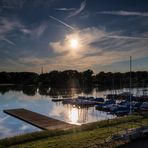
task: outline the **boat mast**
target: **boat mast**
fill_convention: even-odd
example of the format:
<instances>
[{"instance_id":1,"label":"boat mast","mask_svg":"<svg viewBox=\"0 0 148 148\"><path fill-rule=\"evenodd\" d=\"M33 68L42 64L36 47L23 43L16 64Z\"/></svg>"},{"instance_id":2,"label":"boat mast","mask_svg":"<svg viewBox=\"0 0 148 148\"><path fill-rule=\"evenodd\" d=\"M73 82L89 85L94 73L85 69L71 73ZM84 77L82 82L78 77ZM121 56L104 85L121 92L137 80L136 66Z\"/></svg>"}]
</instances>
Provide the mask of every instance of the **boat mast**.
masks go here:
<instances>
[{"instance_id":1,"label":"boat mast","mask_svg":"<svg viewBox=\"0 0 148 148\"><path fill-rule=\"evenodd\" d=\"M132 113L131 104L132 99L131 92L131 85L132 81L131 83L131 77L132 65L132 57L130 55L130 115Z\"/></svg>"},{"instance_id":2,"label":"boat mast","mask_svg":"<svg viewBox=\"0 0 148 148\"><path fill-rule=\"evenodd\" d=\"M42 64L41 70L41 74L45 73L44 72L43 66Z\"/></svg>"},{"instance_id":3,"label":"boat mast","mask_svg":"<svg viewBox=\"0 0 148 148\"><path fill-rule=\"evenodd\" d=\"M115 97L115 93L114 82L114 77L112 80L113 89L112 87L113 91L112 92L113 96L113 100L115 99L114 95Z\"/></svg>"}]
</instances>

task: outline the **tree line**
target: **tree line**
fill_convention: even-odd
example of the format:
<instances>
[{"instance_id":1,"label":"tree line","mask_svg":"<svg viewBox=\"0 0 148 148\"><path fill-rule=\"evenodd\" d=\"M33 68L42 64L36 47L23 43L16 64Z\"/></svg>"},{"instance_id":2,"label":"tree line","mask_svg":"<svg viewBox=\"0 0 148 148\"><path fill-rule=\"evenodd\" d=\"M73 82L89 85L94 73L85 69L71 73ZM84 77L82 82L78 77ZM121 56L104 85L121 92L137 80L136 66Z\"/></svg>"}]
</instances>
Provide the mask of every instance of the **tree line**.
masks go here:
<instances>
[{"instance_id":1,"label":"tree line","mask_svg":"<svg viewBox=\"0 0 148 148\"><path fill-rule=\"evenodd\" d=\"M7 84L26 85L46 86L48 86L54 88L80 88L78 87L84 88L97 87L101 89L111 88L109 89L118 88L122 88L129 87L130 85L130 72L121 73L119 72L111 73L113 72L103 72L103 71L96 74L94 74L92 70L88 69L88 70L82 72L78 72L77 70L54 71L52 71L48 73L39 74L30 72L0 72L0 84ZM131 75L132 87L147 87L148 85L148 72L146 71L138 71L134 72L131 72Z\"/></svg>"}]
</instances>

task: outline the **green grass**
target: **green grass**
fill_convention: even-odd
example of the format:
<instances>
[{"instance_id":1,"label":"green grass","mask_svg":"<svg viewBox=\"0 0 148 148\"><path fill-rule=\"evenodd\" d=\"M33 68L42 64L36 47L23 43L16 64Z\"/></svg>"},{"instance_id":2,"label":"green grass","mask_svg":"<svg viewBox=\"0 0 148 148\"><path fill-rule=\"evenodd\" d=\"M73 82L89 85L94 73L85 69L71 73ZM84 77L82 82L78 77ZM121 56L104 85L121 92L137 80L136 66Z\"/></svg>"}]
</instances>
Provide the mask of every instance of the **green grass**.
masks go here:
<instances>
[{"instance_id":1,"label":"green grass","mask_svg":"<svg viewBox=\"0 0 148 148\"><path fill-rule=\"evenodd\" d=\"M35 132L35 133L28 134L17 136L10 138L5 138L7 139L0 140L0 146L3 147L9 146L10 147L27 148L25 147L34 148L42 148L46 147L57 148L63 147L68 148L76 147L75 148L83 147L82 148L88 147L92 148L93 147L103 147L104 140L111 134L118 133L116 132L122 131L126 128L134 128L139 126L139 120L142 124L146 124L148 123L148 119L141 116L135 115L131 115L133 116L129 116L120 118L113 119L108 121L108 120L92 123L91 123L65 131L60 130ZM116 144L114 144L114 146L120 143L119 142Z\"/></svg>"}]
</instances>

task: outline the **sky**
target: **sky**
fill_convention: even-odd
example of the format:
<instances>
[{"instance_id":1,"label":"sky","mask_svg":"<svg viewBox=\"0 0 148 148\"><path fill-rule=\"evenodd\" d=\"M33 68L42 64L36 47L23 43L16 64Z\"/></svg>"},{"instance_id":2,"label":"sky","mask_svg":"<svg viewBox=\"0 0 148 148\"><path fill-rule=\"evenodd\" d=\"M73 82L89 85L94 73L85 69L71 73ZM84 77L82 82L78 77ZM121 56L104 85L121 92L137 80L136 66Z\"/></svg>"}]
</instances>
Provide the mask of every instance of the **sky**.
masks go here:
<instances>
[{"instance_id":1,"label":"sky","mask_svg":"<svg viewBox=\"0 0 148 148\"><path fill-rule=\"evenodd\" d=\"M148 0L70 0L0 0L0 71L16 72L27 71L40 73L42 65L45 73L54 70L59 70L61 71L71 69L82 71L87 69L91 69L96 73L102 71L109 72L107 71L116 72L118 71L123 72L129 71L129 60L132 55L132 70L137 71L148 70Z\"/></svg>"}]
</instances>

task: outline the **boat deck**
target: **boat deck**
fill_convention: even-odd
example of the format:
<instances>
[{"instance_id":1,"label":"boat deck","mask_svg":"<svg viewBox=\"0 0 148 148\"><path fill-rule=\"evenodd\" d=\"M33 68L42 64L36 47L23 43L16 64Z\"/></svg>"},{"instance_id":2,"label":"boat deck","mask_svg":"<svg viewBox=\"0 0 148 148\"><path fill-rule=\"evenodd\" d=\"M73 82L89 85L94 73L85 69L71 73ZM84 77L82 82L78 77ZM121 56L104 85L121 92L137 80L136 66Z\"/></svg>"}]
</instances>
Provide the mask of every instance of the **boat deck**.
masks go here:
<instances>
[{"instance_id":1,"label":"boat deck","mask_svg":"<svg viewBox=\"0 0 148 148\"><path fill-rule=\"evenodd\" d=\"M55 119L49 117L32 111L22 108L17 108L19 109L14 109L4 110L4 113L8 114L19 119L31 124L41 129L46 130L60 129L64 130L74 127L75 125L67 123L66 122Z\"/></svg>"}]
</instances>

